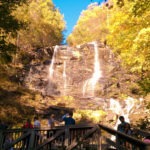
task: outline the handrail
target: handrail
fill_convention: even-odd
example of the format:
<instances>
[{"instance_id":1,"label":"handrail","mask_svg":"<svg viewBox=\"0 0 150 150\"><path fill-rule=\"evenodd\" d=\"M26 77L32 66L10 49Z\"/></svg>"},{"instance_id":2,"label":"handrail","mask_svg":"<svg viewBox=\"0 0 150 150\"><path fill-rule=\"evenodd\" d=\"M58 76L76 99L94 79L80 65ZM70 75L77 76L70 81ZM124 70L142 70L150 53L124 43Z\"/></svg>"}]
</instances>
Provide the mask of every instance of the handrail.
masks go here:
<instances>
[{"instance_id":1,"label":"handrail","mask_svg":"<svg viewBox=\"0 0 150 150\"><path fill-rule=\"evenodd\" d=\"M113 135L133 145L134 145L141 150L149 150L150 148L150 144L147 144L143 142L143 141L136 138L117 131L104 125L100 124L96 125L94 124L90 124L86 125L82 124L82 125L62 126L55 127L54 129L11 129L0 131L0 149L4 150L15 146L15 148L22 148L24 140L26 140L29 136L29 145L28 150L30 149L35 150L39 150L43 148L45 146L51 147L51 144L59 144L56 142L60 142L62 143L58 146L66 146L66 150L71 150L79 146L81 147L82 145L86 146L91 146L92 142L86 143L85 142L93 140L96 146L100 145L99 144L99 143L102 139L105 140L106 144L117 148L118 149L125 149L120 147L122 147L122 145L117 145L119 144L115 141L111 140L111 135ZM9 134L13 136L14 137L14 141L13 141L9 144L7 144L4 148L4 141L5 137L8 133L9 136ZM134 130L140 135L144 137L150 135L150 133L138 129ZM36 133L40 133L42 138L44 137L44 139L40 140L35 139L37 138L37 137ZM105 131L106 132L101 132L101 131Z\"/></svg>"},{"instance_id":2,"label":"handrail","mask_svg":"<svg viewBox=\"0 0 150 150\"><path fill-rule=\"evenodd\" d=\"M141 129L134 128L133 131L133 132L139 136L144 137L150 136L150 132L141 130Z\"/></svg>"},{"instance_id":3,"label":"handrail","mask_svg":"<svg viewBox=\"0 0 150 150\"><path fill-rule=\"evenodd\" d=\"M115 136L117 136L121 138L130 143L134 143L134 145L138 146L141 150L145 150L143 149L147 150L147 148L150 148L150 144L148 144L138 139L131 136L128 136L128 135L121 132L115 130L104 125L99 124L100 129L101 129ZM118 146L117 144L116 147Z\"/></svg>"}]
</instances>

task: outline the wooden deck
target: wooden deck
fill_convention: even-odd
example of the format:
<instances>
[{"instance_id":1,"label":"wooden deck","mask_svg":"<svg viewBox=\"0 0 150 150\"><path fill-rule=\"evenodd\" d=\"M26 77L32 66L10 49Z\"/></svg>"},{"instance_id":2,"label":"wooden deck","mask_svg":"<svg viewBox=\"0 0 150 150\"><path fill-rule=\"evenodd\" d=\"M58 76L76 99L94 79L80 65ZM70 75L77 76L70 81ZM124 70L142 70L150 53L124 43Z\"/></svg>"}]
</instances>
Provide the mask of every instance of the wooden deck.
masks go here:
<instances>
[{"instance_id":1,"label":"wooden deck","mask_svg":"<svg viewBox=\"0 0 150 150\"><path fill-rule=\"evenodd\" d=\"M63 126L57 127L53 129L39 129L41 130L33 129L13 129L1 130L0 133L0 150L7 150L11 148L15 150L108 150L112 149L116 150L150 150L150 144L148 144L144 143L141 139L149 135L150 135L150 133L142 131L137 129L135 130L136 134L132 136L129 136L125 134L118 132L117 131L106 126L99 124L95 124L97 125L91 124L93 125L81 125L67 126Z\"/></svg>"}]
</instances>

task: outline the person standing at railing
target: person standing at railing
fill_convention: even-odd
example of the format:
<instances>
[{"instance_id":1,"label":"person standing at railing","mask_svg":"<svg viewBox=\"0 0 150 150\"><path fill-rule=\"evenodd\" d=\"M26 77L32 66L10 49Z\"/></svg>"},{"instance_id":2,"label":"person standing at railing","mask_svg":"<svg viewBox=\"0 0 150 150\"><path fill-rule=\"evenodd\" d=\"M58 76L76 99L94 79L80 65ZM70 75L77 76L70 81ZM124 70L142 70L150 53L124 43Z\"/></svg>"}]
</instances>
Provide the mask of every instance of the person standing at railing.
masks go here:
<instances>
[{"instance_id":1,"label":"person standing at railing","mask_svg":"<svg viewBox=\"0 0 150 150\"><path fill-rule=\"evenodd\" d=\"M28 129L33 128L33 126L30 119L27 119L27 120L23 126L24 129Z\"/></svg>"},{"instance_id":2,"label":"person standing at railing","mask_svg":"<svg viewBox=\"0 0 150 150\"><path fill-rule=\"evenodd\" d=\"M39 129L41 128L41 124L37 115L36 117L35 115L34 120L34 129ZM35 144L38 144L41 137L41 135L39 131L37 130L35 132L36 136L35 134L36 138Z\"/></svg>"},{"instance_id":3,"label":"person standing at railing","mask_svg":"<svg viewBox=\"0 0 150 150\"><path fill-rule=\"evenodd\" d=\"M117 130L118 131L124 133L125 133L125 130L126 124L130 124L126 122L124 116L120 116L119 119L121 123L118 125Z\"/></svg>"},{"instance_id":4,"label":"person standing at railing","mask_svg":"<svg viewBox=\"0 0 150 150\"><path fill-rule=\"evenodd\" d=\"M54 117L56 116L53 114L51 114L48 120L48 126L49 128L53 128L55 125L55 123L56 121Z\"/></svg>"},{"instance_id":5,"label":"person standing at railing","mask_svg":"<svg viewBox=\"0 0 150 150\"><path fill-rule=\"evenodd\" d=\"M48 119L48 126L50 129L49 131L48 129L47 134L47 138L51 137L54 133L53 130L50 130L52 129L55 127L55 123L57 122L54 117L56 116L53 114L52 113Z\"/></svg>"},{"instance_id":6,"label":"person standing at railing","mask_svg":"<svg viewBox=\"0 0 150 150\"><path fill-rule=\"evenodd\" d=\"M65 146L66 146L71 143L71 139L69 130L69 126L71 125L75 125L75 119L73 117L73 112L70 112L66 114L62 117L62 121L66 122L65 123L65 144L64 142Z\"/></svg>"},{"instance_id":7,"label":"person standing at railing","mask_svg":"<svg viewBox=\"0 0 150 150\"><path fill-rule=\"evenodd\" d=\"M27 120L23 126L23 129L29 129L33 129L33 126L30 119L27 119ZM23 141L23 147L25 150L29 150L28 149L30 138L30 136L27 136ZM24 134L28 132L29 131L25 130L24 133Z\"/></svg>"},{"instance_id":8,"label":"person standing at railing","mask_svg":"<svg viewBox=\"0 0 150 150\"><path fill-rule=\"evenodd\" d=\"M132 132L131 127L129 123L126 123L125 126L125 134L126 134L130 136L132 135ZM128 150L132 150L132 146L129 142L125 142L125 145Z\"/></svg>"},{"instance_id":9,"label":"person standing at railing","mask_svg":"<svg viewBox=\"0 0 150 150\"><path fill-rule=\"evenodd\" d=\"M129 128L128 129L126 128L131 126L130 125L130 124L126 122L124 116L120 116L119 119L121 123L118 125L117 130L117 131L121 132L125 134L129 134L130 130L129 132ZM126 147L126 142L122 139L119 138L117 134L116 141L118 145L121 145Z\"/></svg>"},{"instance_id":10,"label":"person standing at railing","mask_svg":"<svg viewBox=\"0 0 150 150\"><path fill-rule=\"evenodd\" d=\"M75 125L75 119L73 117L73 112L69 112L69 113L63 116L62 119L65 123L65 125Z\"/></svg>"},{"instance_id":11,"label":"person standing at railing","mask_svg":"<svg viewBox=\"0 0 150 150\"><path fill-rule=\"evenodd\" d=\"M40 129L41 125L41 124L37 116L35 116L34 119L34 128L36 129Z\"/></svg>"},{"instance_id":12,"label":"person standing at railing","mask_svg":"<svg viewBox=\"0 0 150 150\"><path fill-rule=\"evenodd\" d=\"M131 127L129 123L126 123L125 126L125 133L128 135L132 135L132 132Z\"/></svg>"}]
</instances>

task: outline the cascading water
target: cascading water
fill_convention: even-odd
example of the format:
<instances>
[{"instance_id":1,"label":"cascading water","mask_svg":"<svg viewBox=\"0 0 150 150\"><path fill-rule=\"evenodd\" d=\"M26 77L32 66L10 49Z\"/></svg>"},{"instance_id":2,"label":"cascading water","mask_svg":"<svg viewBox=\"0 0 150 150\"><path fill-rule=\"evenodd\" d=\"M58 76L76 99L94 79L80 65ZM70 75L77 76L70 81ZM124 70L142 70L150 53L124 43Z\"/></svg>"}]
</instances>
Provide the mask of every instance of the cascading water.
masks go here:
<instances>
[{"instance_id":1,"label":"cascading water","mask_svg":"<svg viewBox=\"0 0 150 150\"><path fill-rule=\"evenodd\" d=\"M110 110L111 110L118 116L122 116L120 115L124 116L126 121L129 122L130 122L129 118L129 114L131 113L133 108L135 105L135 100L133 98L129 97L124 101L125 103L124 108L120 103L120 102L112 98L110 100ZM119 123L119 120L116 122L115 128L116 130Z\"/></svg>"},{"instance_id":2,"label":"cascading water","mask_svg":"<svg viewBox=\"0 0 150 150\"><path fill-rule=\"evenodd\" d=\"M54 49L54 51L51 63L49 69L49 79L48 84L46 90L46 95L56 94L60 93L57 91L56 85L53 80L54 76L54 65L57 52L57 51L59 47L57 44Z\"/></svg>"},{"instance_id":3,"label":"cascading water","mask_svg":"<svg viewBox=\"0 0 150 150\"><path fill-rule=\"evenodd\" d=\"M54 64L57 51L59 47L57 44L54 49L54 54L53 55L51 64L49 68L49 73L50 81L53 77L54 69Z\"/></svg>"},{"instance_id":4,"label":"cascading water","mask_svg":"<svg viewBox=\"0 0 150 150\"><path fill-rule=\"evenodd\" d=\"M69 58L69 56L68 56L70 52L68 48L64 46L60 46L56 45L54 49L54 51L51 63L49 69L49 80L48 87L47 91L50 91L47 93L51 94L55 94L53 95L60 93L58 94L63 93L61 94L66 95L67 81L66 67L67 61ZM60 65L61 66L62 64L63 68L61 69ZM54 69L54 65L55 63L55 67ZM55 70L55 74L54 72Z\"/></svg>"},{"instance_id":5,"label":"cascading water","mask_svg":"<svg viewBox=\"0 0 150 150\"><path fill-rule=\"evenodd\" d=\"M102 72L100 66L99 56L99 52L97 42L93 42L89 44L93 44L94 48L94 71L92 77L90 79L86 80L84 85L83 86L83 96L87 95L90 96L95 96L95 88L96 84L98 81L102 76Z\"/></svg>"},{"instance_id":6,"label":"cascading water","mask_svg":"<svg viewBox=\"0 0 150 150\"><path fill-rule=\"evenodd\" d=\"M138 107L140 107L142 103L143 99L141 98L138 100L135 99L131 97L127 97L129 98L125 99L125 105L122 106L119 101L112 98L110 100L110 110L111 110L118 116L124 116L126 122L130 123L129 115L134 112L135 109L137 109L136 103L138 103ZM118 130L117 129L119 123L120 125L120 121L118 118L114 127L114 129ZM114 136L112 136L111 139L114 140L117 138Z\"/></svg>"}]
</instances>

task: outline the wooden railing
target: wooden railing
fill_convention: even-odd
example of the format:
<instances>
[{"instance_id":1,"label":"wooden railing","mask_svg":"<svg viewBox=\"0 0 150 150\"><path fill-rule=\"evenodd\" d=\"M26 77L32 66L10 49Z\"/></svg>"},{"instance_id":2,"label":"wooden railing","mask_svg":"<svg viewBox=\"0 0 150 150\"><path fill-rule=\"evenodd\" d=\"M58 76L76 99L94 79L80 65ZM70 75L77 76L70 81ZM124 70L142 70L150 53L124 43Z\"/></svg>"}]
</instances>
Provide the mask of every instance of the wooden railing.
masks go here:
<instances>
[{"instance_id":1,"label":"wooden railing","mask_svg":"<svg viewBox=\"0 0 150 150\"><path fill-rule=\"evenodd\" d=\"M98 125L81 125L67 126L63 126L52 129L39 129L41 130L34 129L30 129L26 130L22 129L15 129L1 130L0 133L0 150L5 150L9 149L13 147L16 150L62 150L60 149L67 150L82 150L86 149L95 150L105 150L111 148L119 150L150 150L150 145L149 145L134 137L129 136L125 134L118 132L115 130L100 124ZM136 136L143 137L150 135L150 133L139 130L136 130ZM12 139L12 141L8 140Z\"/></svg>"},{"instance_id":2,"label":"wooden railing","mask_svg":"<svg viewBox=\"0 0 150 150\"><path fill-rule=\"evenodd\" d=\"M139 139L136 138L137 136L142 136L143 138L149 135L150 135L150 133L146 132L145 131L145 135L141 130L136 130L136 134L136 137L133 136L135 136L134 134L131 136L125 135L127 134L122 133L110 128L103 125L100 125L99 123L99 125L101 132L101 140L100 138L101 144L99 145L103 145L105 144L107 148L112 147L117 149L118 150L150 150L150 144L148 144L144 143L141 139Z\"/></svg>"}]
</instances>

